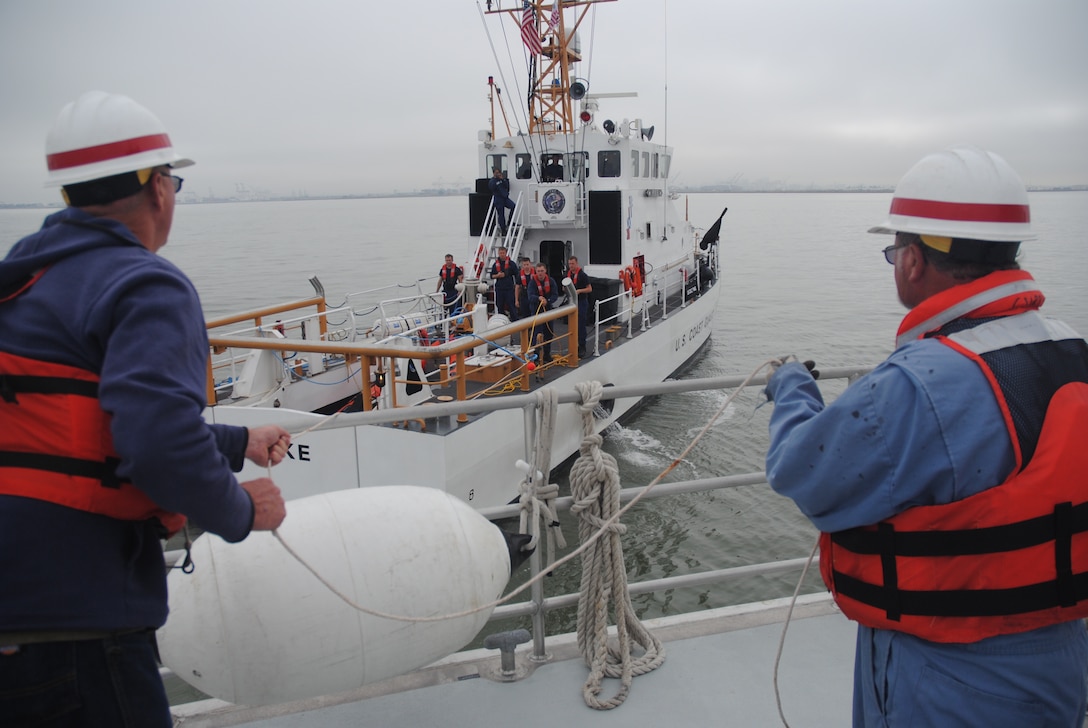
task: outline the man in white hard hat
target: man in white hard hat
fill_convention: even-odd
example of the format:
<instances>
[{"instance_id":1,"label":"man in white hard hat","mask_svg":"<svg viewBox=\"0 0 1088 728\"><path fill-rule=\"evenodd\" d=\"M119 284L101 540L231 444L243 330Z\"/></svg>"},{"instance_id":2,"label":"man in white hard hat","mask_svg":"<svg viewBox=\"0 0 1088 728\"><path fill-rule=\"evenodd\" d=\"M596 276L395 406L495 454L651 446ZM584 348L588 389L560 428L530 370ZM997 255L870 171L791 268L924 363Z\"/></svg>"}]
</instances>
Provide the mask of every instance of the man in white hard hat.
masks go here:
<instances>
[{"instance_id":1,"label":"man in white hard hat","mask_svg":"<svg viewBox=\"0 0 1088 728\"><path fill-rule=\"evenodd\" d=\"M892 265L900 301L910 310L901 324L894 354L826 406L808 369L795 361L778 366L766 388L773 403L766 473L774 490L789 497L821 531L821 572L843 613L859 623L855 657L854 726L1082 726L1087 703L1088 639L1082 619L1088 609L1088 343L1066 325L1042 316L1043 294L1015 261L1020 241L1032 239L1027 191L1011 167L995 154L967 146L927 156L909 171L896 188L887 222L869 231L896 235L883 254Z\"/></svg>"},{"instance_id":2,"label":"man in white hard hat","mask_svg":"<svg viewBox=\"0 0 1088 728\"><path fill-rule=\"evenodd\" d=\"M193 164L176 153L160 121L146 109L125 97L92 91L64 108L46 139L49 184L61 186L69 207L46 218L42 229L16 243L0 263L0 568L0 720L4 725L165 726L173 725L155 657L154 630L166 622L167 604L162 539L182 528L186 517L230 542L243 540L251 531L276 529L285 516L284 501L273 482L265 477L239 484L234 474L247 458L261 465L282 461L291 438L279 427L246 428L208 425L203 420L208 345L200 303L193 285L173 264L154 254L166 243L181 182L171 170Z\"/></svg>"}]
</instances>

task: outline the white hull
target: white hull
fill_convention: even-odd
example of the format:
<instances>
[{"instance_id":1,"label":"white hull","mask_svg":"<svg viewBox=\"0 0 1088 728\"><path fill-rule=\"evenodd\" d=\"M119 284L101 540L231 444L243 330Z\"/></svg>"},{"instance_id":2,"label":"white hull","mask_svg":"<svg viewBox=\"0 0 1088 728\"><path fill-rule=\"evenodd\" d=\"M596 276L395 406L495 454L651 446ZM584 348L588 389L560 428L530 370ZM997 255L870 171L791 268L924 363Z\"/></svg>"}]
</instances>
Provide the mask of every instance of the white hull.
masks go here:
<instances>
[{"instance_id":1,"label":"white hull","mask_svg":"<svg viewBox=\"0 0 1088 728\"><path fill-rule=\"evenodd\" d=\"M443 435L418 430L417 424L408 429L377 425L346 425L335 421L326 429L316 430L297 436L287 459L275 468L273 475L288 500L343 489L400 483L443 489L479 509L507 504L517 497L517 486L524 476L514 463L530 459L523 411L506 409L490 412ZM586 359L576 369L554 368L547 384L564 393L572 392L578 382L596 380L605 385L660 382L682 367L708 339L721 286L714 286L700 297L658 319L644 332L597 357ZM210 422L249 426L290 421L292 431L302 431L306 422L318 423L323 417L281 408L220 406L205 411ZM561 406L554 437L550 467L556 467L576 452L581 438L581 418L575 406ZM599 432L638 405L637 399L618 399L610 414L596 421ZM425 404L403 409L404 420L426 416ZM248 462L240 477L246 479L268 474ZM343 423L358 416L342 415Z\"/></svg>"}]
</instances>

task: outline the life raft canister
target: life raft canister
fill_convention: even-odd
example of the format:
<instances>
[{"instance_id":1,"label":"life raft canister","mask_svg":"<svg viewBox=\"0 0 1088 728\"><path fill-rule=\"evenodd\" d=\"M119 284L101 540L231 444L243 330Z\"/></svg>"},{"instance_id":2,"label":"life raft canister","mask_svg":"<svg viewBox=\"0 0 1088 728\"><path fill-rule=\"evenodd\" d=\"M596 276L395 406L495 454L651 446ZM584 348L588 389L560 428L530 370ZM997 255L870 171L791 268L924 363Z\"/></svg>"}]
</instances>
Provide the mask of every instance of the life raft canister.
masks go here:
<instances>
[{"instance_id":1,"label":"life raft canister","mask_svg":"<svg viewBox=\"0 0 1088 728\"><path fill-rule=\"evenodd\" d=\"M35 360L0 351L0 409L5 425L0 431L0 494L33 498L122 520L137 521L157 519L170 536L185 524L185 516L162 509L131 483L119 479L115 471L121 460L114 449L110 432L110 416L102 410L98 400L99 377L93 372L76 367Z\"/></svg>"}]
</instances>

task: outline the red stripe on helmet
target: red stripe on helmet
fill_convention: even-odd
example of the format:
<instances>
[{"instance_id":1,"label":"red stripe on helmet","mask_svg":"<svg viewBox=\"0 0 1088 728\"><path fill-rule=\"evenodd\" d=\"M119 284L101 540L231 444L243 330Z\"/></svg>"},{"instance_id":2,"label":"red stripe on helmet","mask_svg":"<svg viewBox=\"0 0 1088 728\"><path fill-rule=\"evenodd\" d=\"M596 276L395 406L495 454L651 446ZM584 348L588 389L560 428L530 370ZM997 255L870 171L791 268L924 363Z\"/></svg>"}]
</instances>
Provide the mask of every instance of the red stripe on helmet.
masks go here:
<instances>
[{"instance_id":1,"label":"red stripe on helmet","mask_svg":"<svg viewBox=\"0 0 1088 728\"><path fill-rule=\"evenodd\" d=\"M994 223L1030 223L1029 206L1013 204L967 203L949 202L904 198L893 198L890 211L893 214L933 219Z\"/></svg>"},{"instance_id":2,"label":"red stripe on helmet","mask_svg":"<svg viewBox=\"0 0 1088 728\"><path fill-rule=\"evenodd\" d=\"M155 134L94 146L47 155L48 170L60 170L120 158L158 149L171 147L171 143L167 134Z\"/></svg>"}]
</instances>

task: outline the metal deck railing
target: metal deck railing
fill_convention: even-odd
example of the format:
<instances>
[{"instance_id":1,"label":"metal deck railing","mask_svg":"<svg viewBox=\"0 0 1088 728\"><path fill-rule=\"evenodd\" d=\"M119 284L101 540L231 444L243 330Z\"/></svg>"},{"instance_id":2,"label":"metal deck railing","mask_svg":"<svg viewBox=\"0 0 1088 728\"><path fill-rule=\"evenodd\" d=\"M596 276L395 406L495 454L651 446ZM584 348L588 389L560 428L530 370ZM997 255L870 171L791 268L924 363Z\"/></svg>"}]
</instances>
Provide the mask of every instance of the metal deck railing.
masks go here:
<instances>
[{"instance_id":1,"label":"metal deck railing","mask_svg":"<svg viewBox=\"0 0 1088 728\"><path fill-rule=\"evenodd\" d=\"M675 589L715 585L743 577L800 571L808 557L796 558L685 574L629 583L629 590L632 595ZM544 597L542 582L538 580L533 586L528 599L498 606L492 614L489 623L530 616L534 659L546 659L545 643L547 636L545 618L549 612L577 605L579 594L573 593ZM700 391L737 389L742 386L764 386L766 376L753 377L735 376L678 380L639 385L606 387L601 399L614 399L668 395ZM657 484L643 498L652 499L692 493L699 493L767 483L764 471ZM523 409L527 427L534 428L540 401L534 394L506 396L487 400L430 405L435 416L452 415L469 410L482 412L500 409ZM382 424L403 417L403 413L391 410L344 414L329 423L329 429L367 424ZM852 381L871 370L868 365L825 369L821 368L820 385L837 380ZM480 513L492 521L516 518L520 515L520 505L481 509ZM544 564L538 548L530 559L530 578L536 578L548 565ZM624 488L620 497L621 503L626 503L641 495L647 487ZM559 405L576 405L581 401L577 391L559 393ZM574 499L568 495L555 500L556 511L569 511ZM180 557L181 552L167 552L168 564ZM531 452L525 452L525 460L531 463ZM163 667L164 678L170 676L170 671Z\"/></svg>"}]
</instances>

